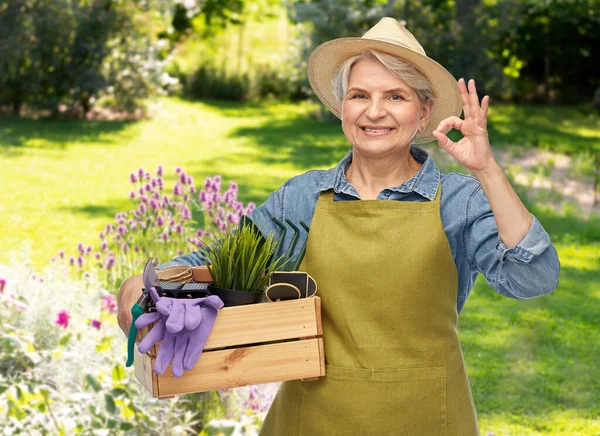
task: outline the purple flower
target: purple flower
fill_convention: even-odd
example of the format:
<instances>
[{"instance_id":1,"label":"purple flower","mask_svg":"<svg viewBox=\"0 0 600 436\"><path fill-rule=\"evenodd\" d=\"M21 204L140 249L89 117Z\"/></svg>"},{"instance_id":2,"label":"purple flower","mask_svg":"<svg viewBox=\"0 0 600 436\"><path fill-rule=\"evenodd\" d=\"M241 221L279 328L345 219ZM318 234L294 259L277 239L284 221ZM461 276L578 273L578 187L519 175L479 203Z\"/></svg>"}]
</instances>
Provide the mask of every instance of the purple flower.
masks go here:
<instances>
[{"instance_id":1,"label":"purple flower","mask_svg":"<svg viewBox=\"0 0 600 436\"><path fill-rule=\"evenodd\" d=\"M180 167L176 167L175 172L178 174L182 172L182 168Z\"/></svg>"},{"instance_id":2,"label":"purple flower","mask_svg":"<svg viewBox=\"0 0 600 436\"><path fill-rule=\"evenodd\" d=\"M186 175L186 184L191 185L195 184L194 183L194 180L192 176L188 175Z\"/></svg>"},{"instance_id":3,"label":"purple flower","mask_svg":"<svg viewBox=\"0 0 600 436\"><path fill-rule=\"evenodd\" d=\"M144 190L148 192L152 191L152 188L150 184L146 184L144 188L146 189Z\"/></svg>"},{"instance_id":4,"label":"purple flower","mask_svg":"<svg viewBox=\"0 0 600 436\"><path fill-rule=\"evenodd\" d=\"M156 173L159 177L163 175L163 169L162 165L159 165L157 169Z\"/></svg>"},{"instance_id":5,"label":"purple flower","mask_svg":"<svg viewBox=\"0 0 600 436\"><path fill-rule=\"evenodd\" d=\"M202 204L203 203L207 201L207 194L205 190L201 190L199 196L199 200Z\"/></svg>"},{"instance_id":6,"label":"purple flower","mask_svg":"<svg viewBox=\"0 0 600 436\"><path fill-rule=\"evenodd\" d=\"M156 225L160 227L164 226L165 222L163 217L159 215L156 220Z\"/></svg>"},{"instance_id":7,"label":"purple flower","mask_svg":"<svg viewBox=\"0 0 600 436\"><path fill-rule=\"evenodd\" d=\"M189 192L192 194L196 193L196 188L194 186L190 186L189 188Z\"/></svg>"},{"instance_id":8,"label":"purple flower","mask_svg":"<svg viewBox=\"0 0 600 436\"><path fill-rule=\"evenodd\" d=\"M104 240L101 245L101 249L102 251L106 251L108 247L107 244L106 240L105 242Z\"/></svg>"},{"instance_id":9,"label":"purple flower","mask_svg":"<svg viewBox=\"0 0 600 436\"><path fill-rule=\"evenodd\" d=\"M82 256L78 256L77 261L78 266L81 267L83 266L84 262L84 260Z\"/></svg>"},{"instance_id":10,"label":"purple flower","mask_svg":"<svg viewBox=\"0 0 600 436\"><path fill-rule=\"evenodd\" d=\"M143 188L140 187L138 190L138 192L140 196L144 195L144 191Z\"/></svg>"},{"instance_id":11,"label":"purple flower","mask_svg":"<svg viewBox=\"0 0 600 436\"><path fill-rule=\"evenodd\" d=\"M55 324L60 326L64 328L65 329L68 327L70 316L68 311L63 309L59 313L58 311L57 317L55 321Z\"/></svg>"},{"instance_id":12,"label":"purple flower","mask_svg":"<svg viewBox=\"0 0 600 436\"><path fill-rule=\"evenodd\" d=\"M81 254L83 254L85 249L84 250L84 246L83 243L80 242L77 246L78 249Z\"/></svg>"},{"instance_id":13,"label":"purple flower","mask_svg":"<svg viewBox=\"0 0 600 436\"><path fill-rule=\"evenodd\" d=\"M167 242L169 240L169 236L167 232L163 232L162 236L162 240L165 242Z\"/></svg>"},{"instance_id":14,"label":"purple flower","mask_svg":"<svg viewBox=\"0 0 600 436\"><path fill-rule=\"evenodd\" d=\"M104 239L105 237L105 236L104 232L100 232L99 237L100 239Z\"/></svg>"},{"instance_id":15,"label":"purple flower","mask_svg":"<svg viewBox=\"0 0 600 436\"><path fill-rule=\"evenodd\" d=\"M90 322L91 327L96 328L98 330L100 330L101 326L101 322L99 320L93 319Z\"/></svg>"},{"instance_id":16,"label":"purple flower","mask_svg":"<svg viewBox=\"0 0 600 436\"><path fill-rule=\"evenodd\" d=\"M181 224L177 224L175 227L175 232L179 234L181 234L183 230L183 226Z\"/></svg>"},{"instance_id":17,"label":"purple flower","mask_svg":"<svg viewBox=\"0 0 600 436\"><path fill-rule=\"evenodd\" d=\"M107 224L105 230L105 234L110 234L113 229L111 225Z\"/></svg>"},{"instance_id":18,"label":"purple flower","mask_svg":"<svg viewBox=\"0 0 600 436\"><path fill-rule=\"evenodd\" d=\"M56 257L52 257L51 259L51 263L54 263L52 264L56 263L56 259L57 261Z\"/></svg>"},{"instance_id":19,"label":"purple flower","mask_svg":"<svg viewBox=\"0 0 600 436\"><path fill-rule=\"evenodd\" d=\"M65 252L61 250L59 253L59 255L60 259L64 259L65 257Z\"/></svg>"},{"instance_id":20,"label":"purple flower","mask_svg":"<svg viewBox=\"0 0 600 436\"><path fill-rule=\"evenodd\" d=\"M130 182L132 183L136 183L138 180L135 174L133 173L131 173L130 176Z\"/></svg>"},{"instance_id":21,"label":"purple flower","mask_svg":"<svg viewBox=\"0 0 600 436\"><path fill-rule=\"evenodd\" d=\"M170 201L167 195L166 194L163 198L163 203L164 201L165 206L169 206L170 205Z\"/></svg>"},{"instance_id":22,"label":"purple flower","mask_svg":"<svg viewBox=\"0 0 600 436\"><path fill-rule=\"evenodd\" d=\"M143 169L144 168L139 168L138 171L138 177L141 179L143 179L145 172Z\"/></svg>"},{"instance_id":23,"label":"purple flower","mask_svg":"<svg viewBox=\"0 0 600 436\"><path fill-rule=\"evenodd\" d=\"M126 242L125 241L122 245L122 251L124 254L127 253L128 249L128 246Z\"/></svg>"},{"instance_id":24,"label":"purple flower","mask_svg":"<svg viewBox=\"0 0 600 436\"><path fill-rule=\"evenodd\" d=\"M180 184L178 183L176 183L173 188L173 194L177 196L182 194L182 189Z\"/></svg>"},{"instance_id":25,"label":"purple flower","mask_svg":"<svg viewBox=\"0 0 600 436\"><path fill-rule=\"evenodd\" d=\"M0 278L0 294L4 293L4 291L6 284L6 279L2 278Z\"/></svg>"},{"instance_id":26,"label":"purple flower","mask_svg":"<svg viewBox=\"0 0 600 436\"><path fill-rule=\"evenodd\" d=\"M99 260L101 258L101 254L98 252L96 252L94 256L95 258L95 259Z\"/></svg>"},{"instance_id":27,"label":"purple flower","mask_svg":"<svg viewBox=\"0 0 600 436\"><path fill-rule=\"evenodd\" d=\"M212 183L212 179L209 177L208 176L205 180L204 185L203 185L205 189L209 189Z\"/></svg>"},{"instance_id":28,"label":"purple flower","mask_svg":"<svg viewBox=\"0 0 600 436\"><path fill-rule=\"evenodd\" d=\"M151 199L153 200L150 200L150 209L152 210L156 210L158 208L158 204L155 199Z\"/></svg>"},{"instance_id":29,"label":"purple flower","mask_svg":"<svg viewBox=\"0 0 600 436\"><path fill-rule=\"evenodd\" d=\"M187 175L183 172L180 173L179 182L182 184L187 184Z\"/></svg>"},{"instance_id":30,"label":"purple flower","mask_svg":"<svg viewBox=\"0 0 600 436\"><path fill-rule=\"evenodd\" d=\"M138 253L140 252L140 248L137 246L135 246L134 250L137 254Z\"/></svg>"},{"instance_id":31,"label":"purple flower","mask_svg":"<svg viewBox=\"0 0 600 436\"><path fill-rule=\"evenodd\" d=\"M72 255L69 259L69 264L72 266L74 266L75 262L75 259Z\"/></svg>"},{"instance_id":32,"label":"purple flower","mask_svg":"<svg viewBox=\"0 0 600 436\"><path fill-rule=\"evenodd\" d=\"M150 172L146 172L145 175L145 179L147 180L151 180L152 176Z\"/></svg>"},{"instance_id":33,"label":"purple flower","mask_svg":"<svg viewBox=\"0 0 600 436\"><path fill-rule=\"evenodd\" d=\"M92 246L90 245L89 244L86 248L86 254L90 254L92 250Z\"/></svg>"},{"instance_id":34,"label":"purple flower","mask_svg":"<svg viewBox=\"0 0 600 436\"><path fill-rule=\"evenodd\" d=\"M109 294L103 296L102 309L108 312L108 313L112 313L117 311L117 305L115 297Z\"/></svg>"},{"instance_id":35,"label":"purple flower","mask_svg":"<svg viewBox=\"0 0 600 436\"><path fill-rule=\"evenodd\" d=\"M127 232L127 227L123 225L119 225L117 229L118 234L122 236L126 234Z\"/></svg>"},{"instance_id":36,"label":"purple flower","mask_svg":"<svg viewBox=\"0 0 600 436\"><path fill-rule=\"evenodd\" d=\"M140 203L138 207L139 212L140 214L144 214L147 210L146 205L144 203Z\"/></svg>"},{"instance_id":37,"label":"purple flower","mask_svg":"<svg viewBox=\"0 0 600 436\"><path fill-rule=\"evenodd\" d=\"M156 188L157 187L157 183L156 179L152 179L151 182L151 186L152 188Z\"/></svg>"},{"instance_id":38,"label":"purple flower","mask_svg":"<svg viewBox=\"0 0 600 436\"><path fill-rule=\"evenodd\" d=\"M136 194L135 193L134 191L130 191L129 196L131 199L135 199Z\"/></svg>"},{"instance_id":39,"label":"purple flower","mask_svg":"<svg viewBox=\"0 0 600 436\"><path fill-rule=\"evenodd\" d=\"M114 255L111 251L105 261L105 267L108 271L109 270L114 266L115 260Z\"/></svg>"}]
</instances>

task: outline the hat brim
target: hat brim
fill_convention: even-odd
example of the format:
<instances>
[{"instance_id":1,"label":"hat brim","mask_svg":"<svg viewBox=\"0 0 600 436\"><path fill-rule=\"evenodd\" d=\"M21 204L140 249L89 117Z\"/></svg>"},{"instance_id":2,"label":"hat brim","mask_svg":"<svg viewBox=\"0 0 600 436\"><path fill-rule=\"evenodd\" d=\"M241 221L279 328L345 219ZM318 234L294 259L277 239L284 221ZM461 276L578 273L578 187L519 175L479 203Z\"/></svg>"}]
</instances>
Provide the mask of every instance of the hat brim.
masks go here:
<instances>
[{"instance_id":1,"label":"hat brim","mask_svg":"<svg viewBox=\"0 0 600 436\"><path fill-rule=\"evenodd\" d=\"M410 63L421 72L429 82L436 100L433 111L423 132L418 132L413 141L416 145L436 140L432 133L442 120L451 116L460 116L462 109L462 102L458 91L456 79L441 65L432 59L414 51L396 44L374 39L352 37L350 38L341 38L326 42L318 46L309 57L307 68L308 78L312 88L323 104L335 115L341 119L341 105L334 95L331 82L341 65L349 58L360 55L364 50L370 49L395 56ZM448 132L452 128L446 128L444 133Z\"/></svg>"}]
</instances>

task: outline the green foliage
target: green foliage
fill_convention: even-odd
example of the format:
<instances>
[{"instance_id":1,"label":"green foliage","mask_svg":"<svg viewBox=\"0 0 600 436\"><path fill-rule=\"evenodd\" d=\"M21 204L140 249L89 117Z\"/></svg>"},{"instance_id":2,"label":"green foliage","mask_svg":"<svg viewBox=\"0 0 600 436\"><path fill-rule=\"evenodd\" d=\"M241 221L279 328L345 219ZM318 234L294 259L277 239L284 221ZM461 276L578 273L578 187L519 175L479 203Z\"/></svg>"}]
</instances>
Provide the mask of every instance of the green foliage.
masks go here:
<instances>
[{"instance_id":1,"label":"green foliage","mask_svg":"<svg viewBox=\"0 0 600 436\"><path fill-rule=\"evenodd\" d=\"M206 245L200 249L200 253L207 266L216 287L251 292L262 292L269 280L272 273L281 266L282 258L273 259L277 243L272 233L265 238L251 226L244 225L236 229L228 228L224 233L218 234L213 233Z\"/></svg>"},{"instance_id":2,"label":"green foliage","mask_svg":"<svg viewBox=\"0 0 600 436\"><path fill-rule=\"evenodd\" d=\"M140 105L141 100L160 91L163 86L172 85L169 77L162 75L162 63L157 50L145 29L135 5L113 0L48 0L43 2L32 0L9 0L0 7L0 104L10 104L17 114L24 103L35 108L48 109L57 116L61 104L73 110L87 113L99 98L111 96L120 108L131 111Z\"/></svg>"}]
</instances>

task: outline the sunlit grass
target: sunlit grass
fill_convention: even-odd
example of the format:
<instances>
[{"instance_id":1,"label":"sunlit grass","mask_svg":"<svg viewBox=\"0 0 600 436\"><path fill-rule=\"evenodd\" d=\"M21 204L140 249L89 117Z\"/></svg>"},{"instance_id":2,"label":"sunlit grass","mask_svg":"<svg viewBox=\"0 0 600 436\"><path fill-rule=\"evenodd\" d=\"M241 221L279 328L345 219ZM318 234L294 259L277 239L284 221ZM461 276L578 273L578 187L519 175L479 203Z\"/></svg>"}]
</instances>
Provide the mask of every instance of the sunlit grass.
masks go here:
<instances>
[{"instance_id":1,"label":"sunlit grass","mask_svg":"<svg viewBox=\"0 0 600 436\"><path fill-rule=\"evenodd\" d=\"M129 208L129 173L142 167L153 172L160 163L165 167L167 187L171 185L174 167L181 166L200 183L207 176L222 174L225 181L237 181L240 186L240 200L260 203L288 178L314 168L327 168L336 164L349 148L338 123L320 123L310 116L315 104L250 104L203 102L163 99L154 118L136 123L0 119L0 201L3 219L0 223L0 262L6 261L11 250L20 251L28 241L35 264L41 267L62 248L73 251L77 242L94 243L106 223L118 212ZM460 317L459 330L483 433L490 432L501 435L596 435L600 426L600 353L596 352L600 337L600 220L591 218L583 219L575 213L558 214L540 205L529 205L557 243L562 269L558 291L546 297L528 301L516 301L497 295L480 278ZM596 136L600 128L578 111L496 106L490 117L495 141L514 147L535 145L522 139L534 138L550 147L572 150L586 141L573 133L588 128ZM554 136L560 124L574 130L569 135ZM528 111L540 112L528 117Z\"/></svg>"}]
</instances>

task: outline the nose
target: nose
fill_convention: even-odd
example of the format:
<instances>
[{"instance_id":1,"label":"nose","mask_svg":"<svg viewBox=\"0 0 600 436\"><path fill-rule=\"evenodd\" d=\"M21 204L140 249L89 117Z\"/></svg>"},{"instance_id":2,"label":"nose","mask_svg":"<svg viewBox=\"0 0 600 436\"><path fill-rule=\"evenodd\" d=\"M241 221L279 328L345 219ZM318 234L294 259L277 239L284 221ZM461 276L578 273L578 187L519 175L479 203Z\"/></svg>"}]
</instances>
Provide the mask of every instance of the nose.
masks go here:
<instances>
[{"instance_id":1,"label":"nose","mask_svg":"<svg viewBox=\"0 0 600 436\"><path fill-rule=\"evenodd\" d=\"M376 120L382 118L386 116L386 112L384 102L379 99L374 98L370 100L369 105L366 112L367 117L372 120Z\"/></svg>"}]
</instances>

